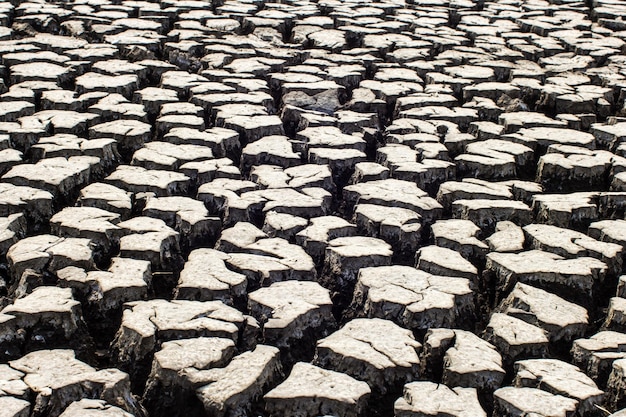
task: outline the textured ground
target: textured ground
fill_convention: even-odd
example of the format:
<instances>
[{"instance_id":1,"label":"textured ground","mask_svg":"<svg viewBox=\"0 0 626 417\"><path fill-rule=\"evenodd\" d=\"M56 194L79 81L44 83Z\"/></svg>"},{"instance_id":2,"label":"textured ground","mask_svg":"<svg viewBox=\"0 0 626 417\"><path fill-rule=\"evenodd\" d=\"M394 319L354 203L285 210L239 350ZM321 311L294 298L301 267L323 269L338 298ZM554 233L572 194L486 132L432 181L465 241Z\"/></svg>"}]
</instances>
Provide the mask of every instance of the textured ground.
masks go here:
<instances>
[{"instance_id":1,"label":"textured ground","mask_svg":"<svg viewBox=\"0 0 626 417\"><path fill-rule=\"evenodd\" d=\"M384 416L604 417L624 415L626 406L626 275L622 275L626 243L626 4L623 0L377 1L289 0L197 1L74 0L59 2L0 2L0 415L9 417Z\"/></svg>"}]
</instances>

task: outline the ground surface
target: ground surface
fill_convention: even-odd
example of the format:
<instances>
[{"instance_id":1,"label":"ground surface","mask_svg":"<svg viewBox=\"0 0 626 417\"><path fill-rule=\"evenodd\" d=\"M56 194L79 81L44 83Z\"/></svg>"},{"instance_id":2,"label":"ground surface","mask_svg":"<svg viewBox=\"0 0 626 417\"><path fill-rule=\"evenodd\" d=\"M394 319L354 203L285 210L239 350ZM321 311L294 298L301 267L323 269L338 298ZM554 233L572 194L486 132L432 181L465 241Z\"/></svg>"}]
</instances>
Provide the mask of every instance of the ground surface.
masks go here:
<instances>
[{"instance_id":1,"label":"ground surface","mask_svg":"<svg viewBox=\"0 0 626 417\"><path fill-rule=\"evenodd\" d=\"M365 1L197 1L80 0L59 2L0 2L0 415L9 417L208 416L421 416L607 416L626 407L626 275L622 275L626 240L626 4L623 0Z\"/></svg>"}]
</instances>

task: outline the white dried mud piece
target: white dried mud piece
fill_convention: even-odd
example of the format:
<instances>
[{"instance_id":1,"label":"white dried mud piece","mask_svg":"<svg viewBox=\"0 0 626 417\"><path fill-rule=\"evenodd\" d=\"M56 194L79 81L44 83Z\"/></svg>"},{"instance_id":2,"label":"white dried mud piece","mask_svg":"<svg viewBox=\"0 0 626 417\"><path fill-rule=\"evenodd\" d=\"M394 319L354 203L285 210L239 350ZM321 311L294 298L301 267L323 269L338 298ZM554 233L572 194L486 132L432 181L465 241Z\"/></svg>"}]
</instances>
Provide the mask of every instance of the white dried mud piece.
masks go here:
<instances>
[{"instance_id":1,"label":"white dried mud piece","mask_svg":"<svg viewBox=\"0 0 626 417\"><path fill-rule=\"evenodd\" d=\"M134 399L130 391L130 383L128 375L116 369L103 369L98 371L90 366L76 359L73 350L40 350L26 355L9 363L12 368L25 374L23 379L33 393L38 410L52 417L58 417L71 403L87 398L102 400L108 404L119 407L131 414L139 415L141 407Z\"/></svg>"},{"instance_id":2,"label":"white dried mud piece","mask_svg":"<svg viewBox=\"0 0 626 417\"><path fill-rule=\"evenodd\" d=\"M545 330L550 341L555 343L568 342L585 334L589 321L587 310L579 305L569 302L559 296L535 287L518 282L510 293L499 305L494 311L518 318Z\"/></svg>"},{"instance_id":3,"label":"white dried mud piece","mask_svg":"<svg viewBox=\"0 0 626 417\"><path fill-rule=\"evenodd\" d=\"M505 364L510 365L518 359L531 358L539 358L547 356L549 341L545 331L538 327L528 323L515 317L499 313L493 313L484 332L483 338L493 344L503 356Z\"/></svg>"},{"instance_id":4,"label":"white dried mud piece","mask_svg":"<svg viewBox=\"0 0 626 417\"><path fill-rule=\"evenodd\" d=\"M366 147L366 143L362 135L356 134L347 134L342 132L338 127L330 126L322 126L318 127L309 127L296 133L296 140L303 142L304 149L321 148L331 148L352 149L364 152Z\"/></svg>"},{"instance_id":5,"label":"white dried mud piece","mask_svg":"<svg viewBox=\"0 0 626 417\"><path fill-rule=\"evenodd\" d=\"M161 138L170 131L175 128L187 128L201 131L205 129L205 125L204 118L191 114L166 114L158 117L156 121L156 127L157 137Z\"/></svg>"},{"instance_id":6,"label":"white dried mud piece","mask_svg":"<svg viewBox=\"0 0 626 417\"><path fill-rule=\"evenodd\" d=\"M455 386L475 388L481 392L492 391L501 386L505 376L505 372L502 367L502 358L494 346L470 332L456 329L453 332L453 341L443 357L443 370L442 383L451 386ZM428 333L424 342L426 354L426 345L428 338Z\"/></svg>"},{"instance_id":7,"label":"white dried mud piece","mask_svg":"<svg viewBox=\"0 0 626 417\"><path fill-rule=\"evenodd\" d=\"M81 399L81 400L71 403L63 412L59 417L133 417L133 415L125 411L121 408L108 404L104 401L91 399Z\"/></svg>"},{"instance_id":8,"label":"white dried mud piece","mask_svg":"<svg viewBox=\"0 0 626 417\"><path fill-rule=\"evenodd\" d=\"M125 165L121 165L112 173L104 179L105 182L119 188L133 193L150 192L158 196L169 196L186 193L189 185L190 179L182 173L160 170L148 170L142 167Z\"/></svg>"},{"instance_id":9,"label":"white dried mud piece","mask_svg":"<svg viewBox=\"0 0 626 417\"><path fill-rule=\"evenodd\" d=\"M566 128L568 123L552 119L545 115L535 112L523 112L514 112L504 113L500 115L498 122L504 126L506 133L513 133L518 131L523 128L536 128L540 127L549 128Z\"/></svg>"},{"instance_id":10,"label":"white dried mud piece","mask_svg":"<svg viewBox=\"0 0 626 417\"><path fill-rule=\"evenodd\" d=\"M142 212L144 216L156 218L163 220L168 226L180 233L190 247L195 247L200 245L204 242L211 242L215 240L219 233L221 226L221 222L218 217L210 216L203 202L188 197L176 196L171 196L167 197L149 197Z\"/></svg>"},{"instance_id":11,"label":"white dried mud piece","mask_svg":"<svg viewBox=\"0 0 626 417\"><path fill-rule=\"evenodd\" d=\"M356 149L327 148L319 147L317 148L308 148L308 162L311 163L321 165L328 165L332 171L335 181L340 180L345 177L349 177L353 171L353 167L358 163L365 162L367 158L365 153Z\"/></svg>"},{"instance_id":12,"label":"white dried mud piece","mask_svg":"<svg viewBox=\"0 0 626 417\"><path fill-rule=\"evenodd\" d=\"M126 302L145 299L152 282L151 267L149 261L116 257L111 260L111 264L107 271L85 271L84 269L71 266L62 269L57 272L60 286L74 289L75 293L79 294L102 313L119 308Z\"/></svg>"},{"instance_id":13,"label":"white dried mud piece","mask_svg":"<svg viewBox=\"0 0 626 417\"><path fill-rule=\"evenodd\" d=\"M95 157L87 156L74 156L67 159L62 157L46 159L41 160L34 164L23 164L12 167L7 173L2 176L2 181L18 186L25 186L42 189L51 193L57 198L67 198L89 183L93 172L100 163L100 159Z\"/></svg>"},{"instance_id":14,"label":"white dried mud piece","mask_svg":"<svg viewBox=\"0 0 626 417\"><path fill-rule=\"evenodd\" d=\"M95 104L89 107L88 111L99 116L98 121L103 122L121 119L131 119L146 122L148 121L146 112L142 104L136 104L132 103L122 95L114 93L107 94ZM94 93L86 93L90 95ZM91 124L96 124L92 122Z\"/></svg>"},{"instance_id":15,"label":"white dried mud piece","mask_svg":"<svg viewBox=\"0 0 626 417\"><path fill-rule=\"evenodd\" d=\"M592 299L594 286L603 282L608 269L606 264L594 258L584 257L573 259L567 259L552 253L534 250L517 253L491 253L487 255L487 262L485 268L490 274L494 274L497 280L497 291L501 294L507 293L518 282L534 285L540 288L560 294L566 299L588 305Z\"/></svg>"},{"instance_id":16,"label":"white dried mud piece","mask_svg":"<svg viewBox=\"0 0 626 417\"><path fill-rule=\"evenodd\" d=\"M265 395L266 410L271 416L286 415L297 415L305 417L312 417L320 415L341 415L347 417L357 417L364 414L371 390L365 382L358 381L345 374L327 370L306 363L300 362L295 364L288 378L282 383Z\"/></svg>"},{"instance_id":17,"label":"white dried mud piece","mask_svg":"<svg viewBox=\"0 0 626 417\"><path fill-rule=\"evenodd\" d=\"M606 318L602 327L603 329L621 331L626 328L626 315L625 317L626 309L626 299L619 297L612 297L609 302L608 308L606 314Z\"/></svg>"},{"instance_id":18,"label":"white dried mud piece","mask_svg":"<svg viewBox=\"0 0 626 417\"><path fill-rule=\"evenodd\" d=\"M215 178L237 179L241 179L241 171L234 165L232 160L228 158L220 158L218 159L204 160L200 161L188 162L180 166L179 170L190 178L192 183L200 185L212 182Z\"/></svg>"},{"instance_id":19,"label":"white dried mud piece","mask_svg":"<svg viewBox=\"0 0 626 417\"><path fill-rule=\"evenodd\" d=\"M359 312L366 317L387 319L409 329L416 331L439 327L457 327L463 325L467 319L475 314L474 300L469 280L461 278L434 276L411 267L394 265L395 266L367 267L360 270L354 292L354 296L350 309Z\"/></svg>"},{"instance_id":20,"label":"white dried mud piece","mask_svg":"<svg viewBox=\"0 0 626 417\"><path fill-rule=\"evenodd\" d=\"M86 104L86 98L96 94L100 94L104 95L107 93L93 93L83 96L77 96L77 93L73 91L63 90L51 90L42 92L41 103L41 108L44 110L63 110L81 112L85 110Z\"/></svg>"},{"instance_id":21,"label":"white dried mud piece","mask_svg":"<svg viewBox=\"0 0 626 417\"><path fill-rule=\"evenodd\" d=\"M18 64L33 62L42 62L62 64L71 60L68 56L59 54L55 52L41 50L43 51L31 52L17 52L4 54L2 60L5 65L12 66Z\"/></svg>"},{"instance_id":22,"label":"white dried mud piece","mask_svg":"<svg viewBox=\"0 0 626 417\"><path fill-rule=\"evenodd\" d=\"M493 82L480 82L474 85L469 85L463 88L463 101L468 102L477 97L490 99L497 103L501 96L505 95L511 98L518 98L521 90L518 86L513 85L509 83ZM493 76L493 69L484 67L472 67L478 69L482 72L486 72L486 75L490 75ZM465 73L461 73L463 78L468 78ZM463 67L452 67L460 69Z\"/></svg>"},{"instance_id":23,"label":"white dried mud piece","mask_svg":"<svg viewBox=\"0 0 626 417\"><path fill-rule=\"evenodd\" d=\"M441 183L452 179L456 179L456 166L452 162L435 159L429 159L425 158L418 162L404 162L394 163L391 167L391 177L397 179L416 183L419 188L427 190L429 193L434 194ZM426 156L422 153L422 157Z\"/></svg>"},{"instance_id":24,"label":"white dried mud piece","mask_svg":"<svg viewBox=\"0 0 626 417\"><path fill-rule=\"evenodd\" d=\"M336 189L329 166L325 165L307 164L303 164L283 169L277 166L267 165L253 166L250 176L252 180L264 188L292 188L297 190L301 190L312 187L320 187L332 194Z\"/></svg>"},{"instance_id":25,"label":"white dried mud piece","mask_svg":"<svg viewBox=\"0 0 626 417\"><path fill-rule=\"evenodd\" d=\"M226 252L245 252L247 246L252 244L261 239L267 238L266 234L251 223L244 222L240 222L231 227L223 230L216 244L216 249Z\"/></svg>"},{"instance_id":26,"label":"white dried mud piece","mask_svg":"<svg viewBox=\"0 0 626 417\"><path fill-rule=\"evenodd\" d=\"M267 136L246 145L242 151L242 171L248 172L252 166L266 165L274 165L284 168L288 168L294 166L299 165L301 161L301 157L299 153L293 151L293 146L287 137L283 136Z\"/></svg>"},{"instance_id":27,"label":"white dried mud piece","mask_svg":"<svg viewBox=\"0 0 626 417\"><path fill-rule=\"evenodd\" d=\"M439 220L431 226L431 231L434 238L434 242L436 246L453 250L457 252L467 259L483 259L490 248L482 241L478 238L481 229L469 220L450 219L448 220Z\"/></svg>"},{"instance_id":28,"label":"white dried mud piece","mask_svg":"<svg viewBox=\"0 0 626 417\"><path fill-rule=\"evenodd\" d=\"M356 184L364 182L374 181L379 180L383 180L389 178L390 170L387 168L377 163L369 162L360 162L355 165L355 170L348 184Z\"/></svg>"},{"instance_id":29,"label":"white dried mud piece","mask_svg":"<svg viewBox=\"0 0 626 417\"><path fill-rule=\"evenodd\" d=\"M22 213L31 221L37 223L41 223L48 220L53 214L52 208L53 194L43 190L26 186L17 186L7 183L0 183L0 214L4 217L14 214Z\"/></svg>"},{"instance_id":30,"label":"white dried mud piece","mask_svg":"<svg viewBox=\"0 0 626 417\"><path fill-rule=\"evenodd\" d=\"M53 136L41 138L30 150L33 160L37 161L41 159L48 158L78 156L83 155L96 157L100 158L102 165L106 167L112 166L120 159L115 140L111 139L97 139L87 140L72 134L58 134ZM54 130L57 131L56 125Z\"/></svg>"},{"instance_id":31,"label":"white dried mud piece","mask_svg":"<svg viewBox=\"0 0 626 417\"><path fill-rule=\"evenodd\" d=\"M0 121L5 122L14 122L21 118L25 116L29 116L35 113L35 108L34 104L28 101L7 101L0 104Z\"/></svg>"},{"instance_id":32,"label":"white dried mud piece","mask_svg":"<svg viewBox=\"0 0 626 417\"><path fill-rule=\"evenodd\" d=\"M233 130L220 127L213 127L203 131L199 130L182 127L177 127L172 129L164 136L162 140L173 144L183 144L205 146L210 148L213 152L214 156L220 158L229 155L234 152L238 152L241 147L238 133Z\"/></svg>"},{"instance_id":33,"label":"white dried mud piece","mask_svg":"<svg viewBox=\"0 0 626 417\"><path fill-rule=\"evenodd\" d=\"M398 98L395 108L395 114L399 114L400 111L407 110L411 108L430 106L441 106L452 107L458 105L458 101L452 94L417 93L414 93L407 96Z\"/></svg>"},{"instance_id":34,"label":"white dried mud piece","mask_svg":"<svg viewBox=\"0 0 626 417\"><path fill-rule=\"evenodd\" d=\"M0 399L12 398L27 399L30 394L30 389L27 384L23 381L24 373L12 368L7 364L1 364L0 369L2 372L2 379L0 379Z\"/></svg>"},{"instance_id":35,"label":"white dried mud piece","mask_svg":"<svg viewBox=\"0 0 626 417\"><path fill-rule=\"evenodd\" d=\"M553 394L558 394L578 401L577 414L582 415L595 411L597 406L603 405L604 392L600 390L594 382L577 367L557 359L533 359L529 360L519 361L515 364L516 375L512 384L517 387L525 387L538 388Z\"/></svg>"},{"instance_id":36,"label":"white dried mud piece","mask_svg":"<svg viewBox=\"0 0 626 417\"><path fill-rule=\"evenodd\" d=\"M91 72L78 76L75 81L78 94L82 94L96 91L100 91L110 93L117 93L122 95L128 99L132 98L133 92L137 89L139 81L138 76L134 74L112 75L106 75L93 72Z\"/></svg>"},{"instance_id":37,"label":"white dried mud piece","mask_svg":"<svg viewBox=\"0 0 626 417\"><path fill-rule=\"evenodd\" d=\"M13 149L4 149L0 151L0 175L5 173L12 167L23 162L23 155L20 151Z\"/></svg>"},{"instance_id":38,"label":"white dried mud piece","mask_svg":"<svg viewBox=\"0 0 626 417\"><path fill-rule=\"evenodd\" d=\"M394 405L394 412L396 417L442 417L446 416L459 417L486 417L487 415L478 400L477 392L475 388L466 388L458 387L450 388L443 384L439 384L428 381L420 381L406 384L404 388L403 396L396 401Z\"/></svg>"},{"instance_id":39,"label":"white dried mud piece","mask_svg":"<svg viewBox=\"0 0 626 417\"><path fill-rule=\"evenodd\" d=\"M158 300L132 302L125 304L122 319L121 325L112 344L113 358L119 363L134 369L145 359L150 359L159 344L168 340L187 339L202 337L221 337L230 339L237 343L240 331L245 331L249 326L246 317L237 310L224 304L220 301L210 301L202 302L198 301L178 300L169 301Z\"/></svg>"},{"instance_id":40,"label":"white dried mud piece","mask_svg":"<svg viewBox=\"0 0 626 417\"><path fill-rule=\"evenodd\" d=\"M261 285L266 286L270 283L292 279L309 281L314 280L316 276L315 265L312 260L300 246L288 243L288 241L278 238L260 239L253 243L246 246L241 254L231 253L227 263L248 276L249 280L257 282ZM258 264L254 266L255 259Z\"/></svg>"},{"instance_id":41,"label":"white dried mud piece","mask_svg":"<svg viewBox=\"0 0 626 417\"><path fill-rule=\"evenodd\" d=\"M395 253L405 254L412 256L419 246L421 242L422 222L421 216L411 210L398 207L387 207L370 204L359 204L355 207L353 219L360 231L371 237L383 239L393 247Z\"/></svg>"},{"instance_id":42,"label":"white dried mud piece","mask_svg":"<svg viewBox=\"0 0 626 417\"><path fill-rule=\"evenodd\" d=\"M213 154L211 149L205 146L181 144L177 145L166 142L155 142L148 143L142 148L134 152L131 164L134 166L140 166L147 169L154 170L169 170L176 171L183 163L213 159Z\"/></svg>"},{"instance_id":43,"label":"white dried mud piece","mask_svg":"<svg viewBox=\"0 0 626 417\"><path fill-rule=\"evenodd\" d=\"M498 139L490 139L482 141L477 141L467 145L464 154L459 155L455 159L459 176L463 177L478 178L489 180L509 179L514 178L529 170L531 164L534 164L534 153L532 149L522 144L507 141Z\"/></svg>"},{"instance_id":44,"label":"white dried mud piece","mask_svg":"<svg viewBox=\"0 0 626 417\"><path fill-rule=\"evenodd\" d=\"M97 182L89 185L82 189L77 200L77 205L84 207L89 207L98 208L109 212L118 214L123 221L130 217L132 208L132 198L133 194L112 185L104 183Z\"/></svg>"},{"instance_id":45,"label":"white dried mud piece","mask_svg":"<svg viewBox=\"0 0 626 417\"><path fill-rule=\"evenodd\" d=\"M385 179L387 180L372 181L346 186L343 191L344 198L348 207L353 207L358 204L373 204L388 207L399 207L411 210L422 216L424 223L431 223L441 217L443 210L442 206L414 183L410 182L393 179Z\"/></svg>"},{"instance_id":46,"label":"white dried mud piece","mask_svg":"<svg viewBox=\"0 0 626 417\"><path fill-rule=\"evenodd\" d=\"M203 201L211 213L218 213L223 214L226 209L226 204L228 200L232 201L236 201L242 193L252 191L258 188L254 182L248 181L241 179L217 178L210 182L203 184L198 188L197 199Z\"/></svg>"},{"instance_id":47,"label":"white dried mud piece","mask_svg":"<svg viewBox=\"0 0 626 417\"><path fill-rule=\"evenodd\" d=\"M520 226L530 224L533 217L531 208L521 201L482 199L455 200L452 204L452 214L454 218L471 221L485 231L494 230L496 224L501 221L510 221Z\"/></svg>"},{"instance_id":48,"label":"white dried mud piece","mask_svg":"<svg viewBox=\"0 0 626 417\"><path fill-rule=\"evenodd\" d=\"M617 122L619 123L611 124L595 123L591 125L590 132L595 138L597 142L605 147L612 149L618 145L626 139L626 122Z\"/></svg>"},{"instance_id":49,"label":"white dried mud piece","mask_svg":"<svg viewBox=\"0 0 626 417\"><path fill-rule=\"evenodd\" d=\"M195 249L190 253L182 271L174 294L175 299L206 301L219 300L229 305L233 305L236 301L246 296L247 280L245 275L232 271L227 268L225 261L229 258L228 254L211 249Z\"/></svg>"},{"instance_id":50,"label":"white dried mud piece","mask_svg":"<svg viewBox=\"0 0 626 417\"><path fill-rule=\"evenodd\" d=\"M19 212L15 214L12 214L6 217L0 217L0 256L6 256L8 249L18 241L26 236L27 228L27 220L25 216Z\"/></svg>"},{"instance_id":51,"label":"white dried mud piece","mask_svg":"<svg viewBox=\"0 0 626 417\"><path fill-rule=\"evenodd\" d=\"M434 275L443 276L459 277L468 279L473 282L477 282L478 272L477 268L459 253L451 249L433 245L420 248L415 254L416 264L416 268Z\"/></svg>"},{"instance_id":52,"label":"white dried mud piece","mask_svg":"<svg viewBox=\"0 0 626 417\"><path fill-rule=\"evenodd\" d=\"M151 262L153 269L158 270L172 270L178 267L181 261L180 254L180 248L179 233L167 226L163 220L139 216L120 223L116 225L124 230L124 235L120 239L120 256L127 258L146 260Z\"/></svg>"},{"instance_id":53,"label":"white dried mud piece","mask_svg":"<svg viewBox=\"0 0 626 417\"><path fill-rule=\"evenodd\" d=\"M342 288L349 285L353 285L356 281L357 275L361 268L377 266L390 265L393 253L390 245L382 240L370 237L353 236L341 237L329 241L326 249L324 262L326 275L333 277L333 288Z\"/></svg>"},{"instance_id":54,"label":"white dried mud piece","mask_svg":"<svg viewBox=\"0 0 626 417\"><path fill-rule=\"evenodd\" d=\"M565 145L578 146L584 148L591 149L595 149L595 139L592 134L576 130L570 129L543 127L535 127L533 128L524 128L517 131L516 133L507 135L506 138L511 138L518 139L529 144L535 142L540 149L546 149L551 145Z\"/></svg>"},{"instance_id":55,"label":"white dried mud piece","mask_svg":"<svg viewBox=\"0 0 626 417\"><path fill-rule=\"evenodd\" d=\"M539 159L537 170L537 182L541 183L545 190L550 192L561 191L582 191L602 189L606 189L606 181L614 159L615 155L607 151L598 150L594 151L575 146L561 145L552 145L548 148L548 152Z\"/></svg>"},{"instance_id":56,"label":"white dried mud piece","mask_svg":"<svg viewBox=\"0 0 626 417\"><path fill-rule=\"evenodd\" d=\"M178 103L178 96L175 90L153 87L147 87L133 92L133 102L142 104L149 114L156 115L160 112L162 105L169 103Z\"/></svg>"},{"instance_id":57,"label":"white dried mud piece","mask_svg":"<svg viewBox=\"0 0 626 417\"><path fill-rule=\"evenodd\" d=\"M235 357L226 367L210 369L191 374L189 378L196 389L196 394L202 403L207 414L220 417L239 415L244 415L249 412L252 403L258 400L268 387L273 385L282 375L282 371L279 359L279 350L274 347L263 345L257 345L253 351L245 352Z\"/></svg>"},{"instance_id":58,"label":"white dried mud piece","mask_svg":"<svg viewBox=\"0 0 626 417\"><path fill-rule=\"evenodd\" d=\"M89 128L89 139L106 138L112 138L116 140L118 144L118 148L123 155L131 155L135 150L139 149L147 142L151 139L152 131L152 126L141 121L130 119L121 119L94 125Z\"/></svg>"},{"instance_id":59,"label":"white dried mud piece","mask_svg":"<svg viewBox=\"0 0 626 417\"><path fill-rule=\"evenodd\" d=\"M313 259L317 263L321 262L324 258L326 249L330 241L337 238L356 235L356 227L342 218L334 216L323 216L311 218L309 225L301 231L296 234L296 243L302 247Z\"/></svg>"},{"instance_id":60,"label":"white dried mud piece","mask_svg":"<svg viewBox=\"0 0 626 417\"><path fill-rule=\"evenodd\" d=\"M372 390L377 393L383 395L387 392L417 378L419 370L419 352L422 345L414 339L412 332L401 327L388 320L372 318L370 319L355 319L345 324L341 329L322 339L317 342L316 352L313 364L328 369L345 373L359 380L367 382Z\"/></svg>"},{"instance_id":61,"label":"white dried mud piece","mask_svg":"<svg viewBox=\"0 0 626 417\"><path fill-rule=\"evenodd\" d=\"M0 334L9 334L14 331L13 337L9 336L8 340L13 339L13 343L19 343L18 329L24 329L23 331L38 333L42 330L38 326L54 328L54 336L47 333L40 336L40 341L46 342L46 337L61 337L68 341L74 336L79 335L79 330L83 325L80 303L73 298L71 289L44 286L36 288L29 294L22 298L17 299L0 312L4 317ZM53 343L53 340L47 341Z\"/></svg>"},{"instance_id":62,"label":"white dried mud piece","mask_svg":"<svg viewBox=\"0 0 626 417\"><path fill-rule=\"evenodd\" d=\"M275 237L282 238L289 241L295 241L295 235L308 226L309 222L308 220L298 216L270 211L266 215L262 230L268 237Z\"/></svg>"},{"instance_id":63,"label":"white dried mud piece","mask_svg":"<svg viewBox=\"0 0 626 417\"><path fill-rule=\"evenodd\" d=\"M277 115L243 116L238 116L236 115L225 120L222 127L236 131L240 136L240 140L242 144L248 144L266 136L279 135L284 135L284 131L282 121Z\"/></svg>"},{"instance_id":64,"label":"white dried mud piece","mask_svg":"<svg viewBox=\"0 0 626 417\"><path fill-rule=\"evenodd\" d=\"M100 121L99 115L91 113L81 113L72 111L54 110L46 110L35 113L31 116L26 116L19 119L19 122L22 128L31 129L38 129L46 131L52 131L59 134L66 134L85 135L88 127Z\"/></svg>"},{"instance_id":65,"label":"white dried mud piece","mask_svg":"<svg viewBox=\"0 0 626 417\"><path fill-rule=\"evenodd\" d=\"M233 193L226 194L226 198L224 222L229 225L242 221L262 220L266 212L273 211L290 214L306 218L312 218L326 215L330 210L331 194L322 188L304 188L300 191L289 188L281 188L250 191L242 193L239 198ZM204 200L200 193L204 191L203 187L199 187L198 198Z\"/></svg>"},{"instance_id":66,"label":"white dried mud piece","mask_svg":"<svg viewBox=\"0 0 626 417\"><path fill-rule=\"evenodd\" d=\"M265 106L258 104L253 104L234 102L235 103L222 104L211 108L211 117L215 119L215 126L222 126L227 122L229 118L236 116L256 116L269 115L268 110ZM201 110L203 108L198 106Z\"/></svg>"},{"instance_id":67,"label":"white dried mud piece","mask_svg":"<svg viewBox=\"0 0 626 417\"><path fill-rule=\"evenodd\" d=\"M618 244L599 241L580 232L548 225L531 224L523 228L530 248L550 252L566 258L591 257L601 260L608 266L608 272L613 275L620 275L622 268L622 257L623 247Z\"/></svg>"},{"instance_id":68,"label":"white dried mud piece","mask_svg":"<svg viewBox=\"0 0 626 417\"><path fill-rule=\"evenodd\" d=\"M588 231L589 236L594 239L604 242L613 243L622 246L622 248L626 247L626 239L624 238L626 231L626 221L618 219L614 220L601 220L590 224Z\"/></svg>"},{"instance_id":69,"label":"white dried mud piece","mask_svg":"<svg viewBox=\"0 0 626 417\"><path fill-rule=\"evenodd\" d=\"M152 397L159 394L168 397L168 393L162 391L169 389L173 391L177 389L188 390L193 388L190 379L197 373L204 370L223 367L231 360L236 351L235 343L230 339L218 337L199 337L187 339L168 341L163 343L159 351L155 353L151 371L144 397L155 401Z\"/></svg>"},{"instance_id":70,"label":"white dried mud piece","mask_svg":"<svg viewBox=\"0 0 626 417\"><path fill-rule=\"evenodd\" d=\"M537 195L533 197L533 210L536 214L536 221L540 223L544 223L566 228L580 229L588 223L598 220L600 207L597 201L599 193L583 192L578 193L560 194L547 194Z\"/></svg>"},{"instance_id":71,"label":"white dried mud piece","mask_svg":"<svg viewBox=\"0 0 626 417\"><path fill-rule=\"evenodd\" d=\"M332 303L328 290L314 282L286 281L273 284L266 288L261 288L249 294L248 305L248 310L252 316L256 318L262 326L264 343L278 347L289 356L293 358L297 357L294 347L302 343L307 343L310 337L316 338L335 327L335 320L331 313Z\"/></svg>"},{"instance_id":72,"label":"white dried mud piece","mask_svg":"<svg viewBox=\"0 0 626 417\"><path fill-rule=\"evenodd\" d=\"M523 387L519 388L515 387L506 387L498 390L494 393L494 416L499 417L509 416L512 417L517 417L525 415L564 417L572 415L576 412L578 405L578 401L560 395L556 395L534 388Z\"/></svg>"},{"instance_id":73,"label":"white dried mud piece","mask_svg":"<svg viewBox=\"0 0 626 417\"><path fill-rule=\"evenodd\" d=\"M51 233L63 237L82 238L89 239L96 247L100 247L104 254L108 254L117 241L122 234L122 231L116 224L120 222L120 217L118 214L109 212L98 208L90 207L67 207L56 213L50 220Z\"/></svg>"},{"instance_id":74,"label":"white dried mud piece","mask_svg":"<svg viewBox=\"0 0 626 417\"><path fill-rule=\"evenodd\" d=\"M612 331L601 331L588 338L583 338L574 340L571 351L572 363L580 368L600 386L605 386L610 373L612 370L612 364L615 360L626 358L626 353L624 353L626 345L626 338L624 333Z\"/></svg>"},{"instance_id":75,"label":"white dried mud piece","mask_svg":"<svg viewBox=\"0 0 626 417\"><path fill-rule=\"evenodd\" d=\"M91 270L95 268L92 251L89 239L79 238L65 238L43 234L22 239L12 246L7 252L7 258L13 279L18 281L28 268L40 273L46 271L53 272L68 266L76 266Z\"/></svg>"},{"instance_id":76,"label":"white dried mud piece","mask_svg":"<svg viewBox=\"0 0 626 417\"><path fill-rule=\"evenodd\" d=\"M22 399L17 398L9 396L0 396L0 406L7 417L30 417L30 403Z\"/></svg>"},{"instance_id":77,"label":"white dried mud piece","mask_svg":"<svg viewBox=\"0 0 626 417\"><path fill-rule=\"evenodd\" d=\"M623 409L626 402L626 359L617 359L612 364L612 369L607 382L606 395L606 403L610 408L616 410Z\"/></svg>"},{"instance_id":78,"label":"white dried mud piece","mask_svg":"<svg viewBox=\"0 0 626 417\"><path fill-rule=\"evenodd\" d=\"M525 238L523 230L521 227L509 221L501 221L496 223L495 232L489 237L485 239L489 246L489 249L494 252L520 252L524 250Z\"/></svg>"},{"instance_id":79,"label":"white dried mud piece","mask_svg":"<svg viewBox=\"0 0 626 417\"><path fill-rule=\"evenodd\" d=\"M498 182L490 182L478 179L465 179L461 181L449 181L442 184L439 188L437 195L437 201L441 203L446 211L450 211L453 203L458 200L468 199L477 199L506 200L514 198L513 191L506 183Z\"/></svg>"}]
</instances>

